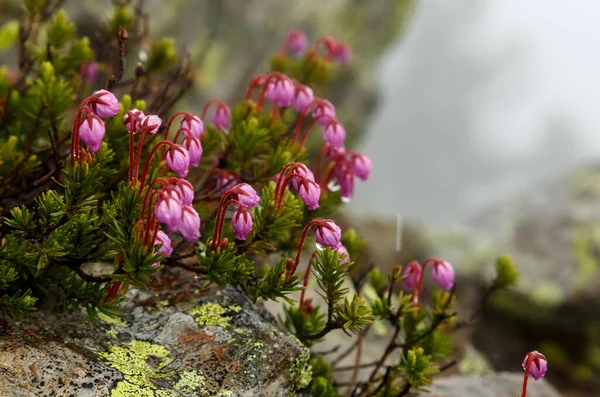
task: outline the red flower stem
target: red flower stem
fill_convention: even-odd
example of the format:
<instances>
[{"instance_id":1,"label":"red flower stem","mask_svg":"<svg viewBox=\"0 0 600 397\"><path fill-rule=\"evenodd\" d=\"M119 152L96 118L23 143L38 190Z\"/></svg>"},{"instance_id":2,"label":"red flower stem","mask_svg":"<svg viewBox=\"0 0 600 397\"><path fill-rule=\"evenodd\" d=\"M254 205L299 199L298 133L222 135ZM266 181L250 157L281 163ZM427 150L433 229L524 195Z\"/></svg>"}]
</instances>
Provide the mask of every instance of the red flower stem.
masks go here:
<instances>
[{"instance_id":1,"label":"red flower stem","mask_svg":"<svg viewBox=\"0 0 600 397\"><path fill-rule=\"evenodd\" d=\"M302 289L300 298L299 303L299 308L301 308L302 307L309 278L310 273L312 266L312 261L313 261L316 254L316 250L311 256L308 263L303 279L303 289Z\"/></svg>"},{"instance_id":2,"label":"red flower stem","mask_svg":"<svg viewBox=\"0 0 600 397\"><path fill-rule=\"evenodd\" d=\"M82 102L77 111L74 122L72 130L71 139L71 166L73 166L75 161L79 159L79 132L78 132L82 110L87 109L87 104L92 100L90 96Z\"/></svg>"},{"instance_id":3,"label":"red flower stem","mask_svg":"<svg viewBox=\"0 0 600 397\"><path fill-rule=\"evenodd\" d=\"M306 117L310 112L313 105L318 104L320 104L324 101L318 98L315 98L309 102L305 109L300 115L296 124L296 126L293 137L292 138L292 142L296 142L297 139L300 133L300 129Z\"/></svg>"},{"instance_id":4,"label":"red flower stem","mask_svg":"<svg viewBox=\"0 0 600 397\"><path fill-rule=\"evenodd\" d=\"M533 361L533 355L529 354L528 354L526 364L524 377L521 397L526 397L528 379L529 377L529 373L531 365Z\"/></svg>"},{"instance_id":5,"label":"red flower stem","mask_svg":"<svg viewBox=\"0 0 600 397\"><path fill-rule=\"evenodd\" d=\"M222 235L224 226L225 218L228 207L232 204L234 204L238 206L238 208L243 208L243 206L238 200L232 199L231 199L224 204L224 208L222 210L220 214L221 216L220 227L218 230L218 241L220 242L222 239Z\"/></svg>"},{"instance_id":6,"label":"red flower stem","mask_svg":"<svg viewBox=\"0 0 600 397\"><path fill-rule=\"evenodd\" d=\"M277 114L278 114L278 107L276 103L273 103L273 106L271 115L271 119L273 120L275 119Z\"/></svg>"},{"instance_id":7,"label":"red flower stem","mask_svg":"<svg viewBox=\"0 0 600 397\"><path fill-rule=\"evenodd\" d=\"M250 85L249 85L246 93L245 100L249 100L251 97L253 90L259 86L260 86L259 82L261 81L261 78L266 78L266 76L264 75L261 75L254 77L251 81Z\"/></svg>"},{"instance_id":8,"label":"red flower stem","mask_svg":"<svg viewBox=\"0 0 600 397\"><path fill-rule=\"evenodd\" d=\"M264 101L264 97L269 84L275 78L275 82L281 79L286 78L288 77L279 72L271 72L267 77L265 80L257 105L257 110L260 110Z\"/></svg>"},{"instance_id":9,"label":"red flower stem","mask_svg":"<svg viewBox=\"0 0 600 397\"><path fill-rule=\"evenodd\" d=\"M168 181L163 178L157 178L150 183L144 195L142 210L141 215L141 219L145 220L145 211L147 207L147 202L150 192L152 192L152 189L156 183L163 183L164 185ZM139 193L141 194L143 190L143 185L141 185Z\"/></svg>"},{"instance_id":10,"label":"red flower stem","mask_svg":"<svg viewBox=\"0 0 600 397\"><path fill-rule=\"evenodd\" d=\"M278 199L278 195L282 193L279 191L283 188L284 191L285 189L285 185L281 185L285 177L285 172L291 167L300 165L301 163L296 162L292 162L287 164L286 164L280 173L277 182L274 194L273 201L275 203L277 203Z\"/></svg>"},{"instance_id":11,"label":"red flower stem","mask_svg":"<svg viewBox=\"0 0 600 397\"><path fill-rule=\"evenodd\" d=\"M144 168L142 174L140 186L140 189L143 189L144 184L146 180L151 160L157 151L161 146L169 146L172 148L178 149L177 145L172 142L164 140L156 144L150 153L146 160Z\"/></svg>"},{"instance_id":12,"label":"red flower stem","mask_svg":"<svg viewBox=\"0 0 600 397\"><path fill-rule=\"evenodd\" d=\"M217 243L220 242L218 231L219 231L222 208L223 208L228 198L233 192L231 188L224 193L221 198L217 209L217 213L213 232L213 236L211 244L211 249L215 249L217 247Z\"/></svg>"},{"instance_id":13,"label":"red flower stem","mask_svg":"<svg viewBox=\"0 0 600 397\"><path fill-rule=\"evenodd\" d=\"M138 180L139 170L139 164L143 147L143 143L147 132L146 131L145 129L142 129L141 135L139 140L138 143L137 153L135 159L134 167L132 171L132 179L134 182Z\"/></svg>"},{"instance_id":14,"label":"red flower stem","mask_svg":"<svg viewBox=\"0 0 600 397\"><path fill-rule=\"evenodd\" d=\"M180 128L177 132L173 140L174 143L176 143L182 131L187 131L191 136L191 131L187 128Z\"/></svg>"},{"instance_id":15,"label":"red flower stem","mask_svg":"<svg viewBox=\"0 0 600 397\"><path fill-rule=\"evenodd\" d=\"M324 145L324 146L318 154L316 160L315 166L313 170L315 172L313 172L315 179L318 183L319 177L320 165L322 158L332 145L328 144L328 143Z\"/></svg>"},{"instance_id":16,"label":"red flower stem","mask_svg":"<svg viewBox=\"0 0 600 397\"><path fill-rule=\"evenodd\" d=\"M297 268L298 267L301 255L303 246L305 242L306 236L309 230L313 225L318 224L322 221L320 220L313 220L306 225L301 236L295 260L293 269L291 273L292 277L294 275Z\"/></svg>"},{"instance_id":17,"label":"red flower stem","mask_svg":"<svg viewBox=\"0 0 600 397\"><path fill-rule=\"evenodd\" d=\"M287 186L292 177L300 177L303 181L307 181L307 178L303 175L298 173L294 173L292 170L292 172L286 175L284 182L282 186ZM285 194L285 188L281 190L278 201L277 202L277 207L279 211L282 207L284 200Z\"/></svg>"},{"instance_id":18,"label":"red flower stem","mask_svg":"<svg viewBox=\"0 0 600 397\"><path fill-rule=\"evenodd\" d=\"M314 126L320 118L325 117L331 122L335 122L335 119L328 115L323 115L318 118L313 119L311 123L309 125L300 142L300 146L303 146L310 132Z\"/></svg>"},{"instance_id":19,"label":"red flower stem","mask_svg":"<svg viewBox=\"0 0 600 397\"><path fill-rule=\"evenodd\" d=\"M131 119L130 123L129 142L129 177L128 179L130 183L133 179L134 155L135 148L134 143L134 133L135 121L133 115L130 115L130 119Z\"/></svg>"},{"instance_id":20,"label":"red flower stem","mask_svg":"<svg viewBox=\"0 0 600 397\"><path fill-rule=\"evenodd\" d=\"M432 257L424 261L422 266L420 278L418 283L415 289L415 291L413 291L413 302L416 307L421 301L423 281L427 264L439 262L440 260Z\"/></svg>"},{"instance_id":21,"label":"red flower stem","mask_svg":"<svg viewBox=\"0 0 600 397\"><path fill-rule=\"evenodd\" d=\"M168 140L171 128L173 123L178 116L183 115L187 115L190 113L183 111L178 111L180 112L176 112L169 120L165 134L165 140Z\"/></svg>"},{"instance_id":22,"label":"red flower stem","mask_svg":"<svg viewBox=\"0 0 600 397\"><path fill-rule=\"evenodd\" d=\"M214 98L210 100L209 100L205 106L204 107L201 114L201 119L204 120L206 113L212 104L216 104L223 105L225 104L219 99Z\"/></svg>"}]
</instances>

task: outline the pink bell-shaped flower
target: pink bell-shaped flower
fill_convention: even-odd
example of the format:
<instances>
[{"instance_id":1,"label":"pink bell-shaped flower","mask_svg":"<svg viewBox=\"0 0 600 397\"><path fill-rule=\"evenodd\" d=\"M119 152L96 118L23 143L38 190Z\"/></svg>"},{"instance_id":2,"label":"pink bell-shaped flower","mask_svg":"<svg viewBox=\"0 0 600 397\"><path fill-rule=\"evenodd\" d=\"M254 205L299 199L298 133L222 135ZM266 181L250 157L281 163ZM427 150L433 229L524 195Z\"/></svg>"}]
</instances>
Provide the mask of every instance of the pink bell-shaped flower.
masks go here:
<instances>
[{"instance_id":1,"label":"pink bell-shaped flower","mask_svg":"<svg viewBox=\"0 0 600 397\"><path fill-rule=\"evenodd\" d=\"M103 89L93 93L91 96L91 100L89 103L90 108L101 118L111 117L117 114L120 110L120 106L118 100L112 92Z\"/></svg>"},{"instance_id":2,"label":"pink bell-shaped flower","mask_svg":"<svg viewBox=\"0 0 600 397\"><path fill-rule=\"evenodd\" d=\"M338 249L341 244L341 231L340 227L330 220L322 220L316 227L315 236L316 234L316 240L318 244L335 249Z\"/></svg>"},{"instance_id":3,"label":"pink bell-shaped flower","mask_svg":"<svg viewBox=\"0 0 600 397\"><path fill-rule=\"evenodd\" d=\"M319 124L323 126L327 126L331 121L331 119L335 119L336 114L335 107L329 101L325 100L321 100L315 107L313 113L313 117L317 119Z\"/></svg>"},{"instance_id":4,"label":"pink bell-shaped flower","mask_svg":"<svg viewBox=\"0 0 600 397\"><path fill-rule=\"evenodd\" d=\"M406 291L414 291L421 279L422 275L422 268L417 261L411 261L406 267L403 273L404 278L403 281Z\"/></svg>"},{"instance_id":5,"label":"pink bell-shaped flower","mask_svg":"<svg viewBox=\"0 0 600 397\"><path fill-rule=\"evenodd\" d=\"M237 200L245 207L255 207L259 204L260 200L260 196L256 192L253 187L245 183L243 183L236 186L235 193L237 193Z\"/></svg>"},{"instance_id":6,"label":"pink bell-shaped flower","mask_svg":"<svg viewBox=\"0 0 600 397\"><path fill-rule=\"evenodd\" d=\"M192 185L186 180L180 179L175 187L178 189L180 196L180 200L183 205L192 205L195 195Z\"/></svg>"},{"instance_id":7,"label":"pink bell-shaped flower","mask_svg":"<svg viewBox=\"0 0 600 397\"><path fill-rule=\"evenodd\" d=\"M204 128L203 122L198 116L191 114L186 114L182 120L180 124L180 129L185 129L189 130L192 136L199 139L203 132Z\"/></svg>"},{"instance_id":8,"label":"pink bell-shaped flower","mask_svg":"<svg viewBox=\"0 0 600 397\"><path fill-rule=\"evenodd\" d=\"M162 245L157 252L158 253L164 254L165 256L170 257L172 253L173 250L171 241L167 234L165 233L161 230L159 230L156 237L154 245L157 245L162 244Z\"/></svg>"},{"instance_id":9,"label":"pink bell-shaped flower","mask_svg":"<svg viewBox=\"0 0 600 397\"><path fill-rule=\"evenodd\" d=\"M141 130L145 131L147 133L154 135L157 133L162 123L162 120L156 115L146 115L142 120L140 124Z\"/></svg>"},{"instance_id":10,"label":"pink bell-shaped flower","mask_svg":"<svg viewBox=\"0 0 600 397\"><path fill-rule=\"evenodd\" d=\"M103 121L96 114L92 113L88 113L85 118L81 123L78 130L79 136L82 141L87 144L91 152L97 152L100 148L103 138L105 134L105 125Z\"/></svg>"},{"instance_id":11,"label":"pink bell-shaped flower","mask_svg":"<svg viewBox=\"0 0 600 397\"><path fill-rule=\"evenodd\" d=\"M300 164L293 168L292 173L301 175L303 177L292 177L291 180L293 186L295 190L299 191L299 186L304 179L311 180L309 181L314 181L314 175L312 171L304 164Z\"/></svg>"},{"instance_id":12,"label":"pink bell-shaped flower","mask_svg":"<svg viewBox=\"0 0 600 397\"><path fill-rule=\"evenodd\" d=\"M347 167L339 180L338 180L340 187L340 197L342 201L347 202L351 201L354 197L355 179L354 173Z\"/></svg>"},{"instance_id":13,"label":"pink bell-shaped flower","mask_svg":"<svg viewBox=\"0 0 600 397\"><path fill-rule=\"evenodd\" d=\"M187 150L189 157L189 167L198 167L203 153L203 149L201 143L199 139L195 137L190 135L185 137L182 143L183 148Z\"/></svg>"},{"instance_id":14,"label":"pink bell-shaped flower","mask_svg":"<svg viewBox=\"0 0 600 397\"><path fill-rule=\"evenodd\" d=\"M340 246L337 250L339 257L343 257L345 255L344 260L343 258L339 265L345 264L351 261L350 260L350 259L348 251L344 245L340 245Z\"/></svg>"},{"instance_id":15,"label":"pink bell-shaped flower","mask_svg":"<svg viewBox=\"0 0 600 397\"><path fill-rule=\"evenodd\" d=\"M155 209L155 215L157 220L161 223L167 225L169 231L171 232L177 229L179 221L182 215L182 207L180 201L171 196L170 194L165 191L159 195Z\"/></svg>"},{"instance_id":16,"label":"pink bell-shaped flower","mask_svg":"<svg viewBox=\"0 0 600 397\"><path fill-rule=\"evenodd\" d=\"M342 124L336 120L332 120L324 129L322 135L323 139L327 142L333 147L339 147L343 146L346 135L346 131Z\"/></svg>"},{"instance_id":17,"label":"pink bell-shaped flower","mask_svg":"<svg viewBox=\"0 0 600 397\"><path fill-rule=\"evenodd\" d=\"M241 240L245 240L247 236L252 229L253 223L251 215L245 208L240 208L234 212L232 219L232 227L236 235L236 239Z\"/></svg>"},{"instance_id":18,"label":"pink bell-shaped flower","mask_svg":"<svg viewBox=\"0 0 600 397\"><path fill-rule=\"evenodd\" d=\"M123 121L126 128L128 132L135 134L141 130L141 121L146 117L142 110L135 108L126 113L123 117ZM132 123L133 125L133 131L132 128Z\"/></svg>"},{"instance_id":19,"label":"pink bell-shaped flower","mask_svg":"<svg viewBox=\"0 0 600 397\"><path fill-rule=\"evenodd\" d=\"M200 237L200 227L201 223L200 216L194 208L190 206L184 205L182 208L181 216L179 220L177 228L182 234L187 241L192 242L196 242Z\"/></svg>"},{"instance_id":20,"label":"pink bell-shaped flower","mask_svg":"<svg viewBox=\"0 0 600 397\"><path fill-rule=\"evenodd\" d=\"M527 354L524 359L522 364L523 370L527 371L528 360L532 360L529 366L529 374L533 379L537 381L543 378L547 371L547 360L544 355L536 351L532 351Z\"/></svg>"},{"instance_id":21,"label":"pink bell-shaped flower","mask_svg":"<svg viewBox=\"0 0 600 397\"><path fill-rule=\"evenodd\" d=\"M213 122L216 128L221 131L225 130L229 124L231 115L230 109L225 104L219 103L212 117Z\"/></svg>"},{"instance_id":22,"label":"pink bell-shaped flower","mask_svg":"<svg viewBox=\"0 0 600 397\"><path fill-rule=\"evenodd\" d=\"M177 148L174 147L170 147L166 154L166 162L170 169L179 174L180 178L186 178L190 164L190 158L188 152L184 147L178 146Z\"/></svg>"},{"instance_id":23,"label":"pink bell-shaped flower","mask_svg":"<svg viewBox=\"0 0 600 397\"><path fill-rule=\"evenodd\" d=\"M287 41L287 48L294 56L298 56L305 52L307 45L307 38L303 31L297 30L293 30L288 34Z\"/></svg>"},{"instance_id":24,"label":"pink bell-shaped flower","mask_svg":"<svg viewBox=\"0 0 600 397\"><path fill-rule=\"evenodd\" d=\"M302 200L309 210L316 210L319 206L319 201L321 192L320 188L318 184L311 180L304 179L299 185L298 190L299 195Z\"/></svg>"},{"instance_id":25,"label":"pink bell-shaped flower","mask_svg":"<svg viewBox=\"0 0 600 397\"><path fill-rule=\"evenodd\" d=\"M281 107L287 107L291 105L294 99L294 93L295 91L293 81L286 77L282 77L277 80L269 82L265 92L265 96L276 104Z\"/></svg>"},{"instance_id":26,"label":"pink bell-shaped flower","mask_svg":"<svg viewBox=\"0 0 600 397\"><path fill-rule=\"evenodd\" d=\"M308 86L304 85L298 85L296 88L295 97L294 95L293 105L296 110L300 112L304 112L309 104L314 98L314 94L312 89Z\"/></svg>"},{"instance_id":27,"label":"pink bell-shaped flower","mask_svg":"<svg viewBox=\"0 0 600 397\"><path fill-rule=\"evenodd\" d=\"M350 47L346 44L341 42L337 42L333 53L333 56L340 64L345 65L349 63L351 58L351 52Z\"/></svg>"},{"instance_id":28,"label":"pink bell-shaped flower","mask_svg":"<svg viewBox=\"0 0 600 397\"><path fill-rule=\"evenodd\" d=\"M443 289L447 291L451 290L454 284L455 277L455 273L454 269L450 263L446 261L437 261L433 264L432 271L432 276L435 282Z\"/></svg>"},{"instance_id":29,"label":"pink bell-shaped flower","mask_svg":"<svg viewBox=\"0 0 600 397\"><path fill-rule=\"evenodd\" d=\"M356 176L358 176L361 180L365 181L369 179L372 169L372 165L371 161L369 157L361 153L357 153L352 156L350 160L350 167Z\"/></svg>"}]
</instances>

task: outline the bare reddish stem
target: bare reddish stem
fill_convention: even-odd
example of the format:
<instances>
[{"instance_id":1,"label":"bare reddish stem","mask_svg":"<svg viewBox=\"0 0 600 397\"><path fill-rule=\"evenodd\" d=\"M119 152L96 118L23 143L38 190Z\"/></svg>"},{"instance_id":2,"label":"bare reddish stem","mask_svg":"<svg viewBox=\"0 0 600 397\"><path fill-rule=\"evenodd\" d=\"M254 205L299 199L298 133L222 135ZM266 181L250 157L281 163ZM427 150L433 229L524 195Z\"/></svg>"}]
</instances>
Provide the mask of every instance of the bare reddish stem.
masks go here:
<instances>
[{"instance_id":1,"label":"bare reddish stem","mask_svg":"<svg viewBox=\"0 0 600 397\"><path fill-rule=\"evenodd\" d=\"M264 82L263 86L259 99L257 103L257 110L260 110L264 101L264 97L266 93L266 91L270 82L274 79L275 82L280 79L288 77L279 72L271 72L266 78Z\"/></svg>"},{"instance_id":2,"label":"bare reddish stem","mask_svg":"<svg viewBox=\"0 0 600 397\"><path fill-rule=\"evenodd\" d=\"M306 236L309 230L313 225L318 224L322 221L320 220L313 220L306 225L301 236L294 264L293 270L291 273L292 277L294 275L297 268L299 264L300 259L304 243L305 243Z\"/></svg>"},{"instance_id":3,"label":"bare reddish stem","mask_svg":"<svg viewBox=\"0 0 600 397\"><path fill-rule=\"evenodd\" d=\"M76 114L72 130L71 141L71 151L70 149L71 157L71 166L73 166L75 161L79 159L79 134L78 130L80 122L81 114L84 109L86 109L86 105L92 100L91 97L87 97L80 105Z\"/></svg>"},{"instance_id":4,"label":"bare reddish stem","mask_svg":"<svg viewBox=\"0 0 600 397\"><path fill-rule=\"evenodd\" d=\"M441 260L431 257L433 258L429 258L423 262L423 264L421 268L421 273L420 278L418 284L413 292L413 302L415 306L419 304L421 302L423 281L425 274L425 269L426 267L430 262L433 263L439 262Z\"/></svg>"},{"instance_id":5,"label":"bare reddish stem","mask_svg":"<svg viewBox=\"0 0 600 397\"><path fill-rule=\"evenodd\" d=\"M289 168L297 166L301 164L301 163L296 162L292 162L287 164L286 164L280 173L277 181L273 199L273 202L276 203L278 202L278 195L281 194L280 191L281 189L285 190L285 185L281 185L285 177L285 173Z\"/></svg>"},{"instance_id":6,"label":"bare reddish stem","mask_svg":"<svg viewBox=\"0 0 600 397\"><path fill-rule=\"evenodd\" d=\"M532 354L528 354L525 369L524 379L523 381L522 392L521 397L526 397L527 386L529 375L530 368L533 361L533 356Z\"/></svg>"},{"instance_id":7,"label":"bare reddish stem","mask_svg":"<svg viewBox=\"0 0 600 397\"><path fill-rule=\"evenodd\" d=\"M221 198L217 210L217 212L211 245L211 249L216 249L217 243L221 241L218 234L219 228L220 230L221 216L222 208L224 207L227 199L233 192L233 187L224 193Z\"/></svg>"},{"instance_id":8,"label":"bare reddish stem","mask_svg":"<svg viewBox=\"0 0 600 397\"><path fill-rule=\"evenodd\" d=\"M228 208L231 204L235 204L240 208L244 206L237 200L233 199L228 201L224 204L224 207L220 212L221 219L219 223L220 223L219 229L215 231L218 232L218 236L217 241L221 242L222 238L222 237L225 219L226 213ZM213 232L213 241L214 239L215 234Z\"/></svg>"},{"instance_id":9,"label":"bare reddish stem","mask_svg":"<svg viewBox=\"0 0 600 397\"><path fill-rule=\"evenodd\" d=\"M206 113L212 104L216 104L223 105L225 104L219 99L214 98L210 100L209 100L202 110L201 117L203 121L205 119Z\"/></svg>"},{"instance_id":10,"label":"bare reddish stem","mask_svg":"<svg viewBox=\"0 0 600 397\"><path fill-rule=\"evenodd\" d=\"M178 149L177 145L176 145L172 142L164 140L155 145L151 152L146 160L144 168L142 174L141 178L140 189L143 189L144 184L147 177L148 172L151 161L153 157L159 148L163 146L169 146L172 148Z\"/></svg>"},{"instance_id":11,"label":"bare reddish stem","mask_svg":"<svg viewBox=\"0 0 600 397\"><path fill-rule=\"evenodd\" d=\"M315 98L309 102L305 109L300 115L296 124L296 127L292 138L292 142L296 142L297 139L300 133L300 129L307 115L311 112L313 105L323 103L323 99Z\"/></svg>"},{"instance_id":12,"label":"bare reddish stem","mask_svg":"<svg viewBox=\"0 0 600 397\"><path fill-rule=\"evenodd\" d=\"M307 287L311 269L312 267L312 262L314 259L316 252L313 252L310 259L309 260L303 279L303 289L302 289L300 298L299 303L299 308L301 308L303 304L305 293Z\"/></svg>"},{"instance_id":13,"label":"bare reddish stem","mask_svg":"<svg viewBox=\"0 0 600 397\"><path fill-rule=\"evenodd\" d=\"M280 210L283 204L285 195L285 186L287 186L292 177L299 177L303 179L303 180L307 180L307 179L304 175L297 173L292 172L288 174L287 174L285 178L283 185L282 183L283 188L280 193L277 203L277 208Z\"/></svg>"}]
</instances>

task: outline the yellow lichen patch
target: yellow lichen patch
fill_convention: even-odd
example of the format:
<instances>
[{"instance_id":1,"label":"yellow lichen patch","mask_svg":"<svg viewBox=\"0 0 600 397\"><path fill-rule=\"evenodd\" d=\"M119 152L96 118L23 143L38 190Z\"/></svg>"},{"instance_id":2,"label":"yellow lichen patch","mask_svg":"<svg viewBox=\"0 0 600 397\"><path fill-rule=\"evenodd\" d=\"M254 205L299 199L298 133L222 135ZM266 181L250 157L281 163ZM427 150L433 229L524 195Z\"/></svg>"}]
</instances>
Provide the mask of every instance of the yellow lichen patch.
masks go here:
<instances>
[{"instance_id":1,"label":"yellow lichen patch","mask_svg":"<svg viewBox=\"0 0 600 397\"><path fill-rule=\"evenodd\" d=\"M195 319L198 324L211 326L212 325L220 326L224 328L229 327L231 318L225 315L228 311L238 312L242 309L238 306L230 306L226 308L216 303L206 303L192 309L189 313Z\"/></svg>"},{"instance_id":2,"label":"yellow lichen patch","mask_svg":"<svg viewBox=\"0 0 600 397\"><path fill-rule=\"evenodd\" d=\"M187 371L181 374L178 382L174 386L177 391L184 395L197 395L199 388L204 388L205 378L201 370L194 370L192 371Z\"/></svg>"},{"instance_id":3,"label":"yellow lichen patch","mask_svg":"<svg viewBox=\"0 0 600 397\"><path fill-rule=\"evenodd\" d=\"M233 396L233 392L231 391L221 391L215 396L218 397L231 397Z\"/></svg>"},{"instance_id":4,"label":"yellow lichen patch","mask_svg":"<svg viewBox=\"0 0 600 397\"><path fill-rule=\"evenodd\" d=\"M123 321L120 317L111 317L103 313L99 312L98 314L98 318L104 322L111 325L123 327L127 327L128 325L127 323Z\"/></svg>"},{"instance_id":5,"label":"yellow lichen patch","mask_svg":"<svg viewBox=\"0 0 600 397\"><path fill-rule=\"evenodd\" d=\"M161 300L156 303L156 307L159 308L165 308L169 306L170 304L171 303L167 300Z\"/></svg>"},{"instance_id":6,"label":"yellow lichen patch","mask_svg":"<svg viewBox=\"0 0 600 397\"><path fill-rule=\"evenodd\" d=\"M228 306L228 308L231 312L232 311L236 313L238 313L243 309L240 306L236 305L232 305Z\"/></svg>"}]
</instances>

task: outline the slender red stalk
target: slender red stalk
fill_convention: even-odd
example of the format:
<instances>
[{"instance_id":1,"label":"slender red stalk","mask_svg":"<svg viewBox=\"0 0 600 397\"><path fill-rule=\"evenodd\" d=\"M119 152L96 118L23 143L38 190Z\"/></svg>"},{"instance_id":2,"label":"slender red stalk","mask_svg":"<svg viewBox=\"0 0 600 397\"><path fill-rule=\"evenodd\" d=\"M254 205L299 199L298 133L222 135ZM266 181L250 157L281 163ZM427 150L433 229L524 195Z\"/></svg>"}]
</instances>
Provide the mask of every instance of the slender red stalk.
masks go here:
<instances>
[{"instance_id":1,"label":"slender red stalk","mask_svg":"<svg viewBox=\"0 0 600 397\"><path fill-rule=\"evenodd\" d=\"M263 85L263 88L260 95L257 105L257 109L260 110L264 101L264 97L269 84L272 80L276 81L285 78L289 78L283 74L279 72L271 72L266 78Z\"/></svg>"},{"instance_id":2,"label":"slender red stalk","mask_svg":"<svg viewBox=\"0 0 600 397\"><path fill-rule=\"evenodd\" d=\"M324 146L321 150L317 156L315 166L313 170L314 171L313 173L316 181L318 182L319 180L320 163L322 158L332 145L328 144L328 143L324 145Z\"/></svg>"},{"instance_id":3,"label":"slender red stalk","mask_svg":"<svg viewBox=\"0 0 600 397\"><path fill-rule=\"evenodd\" d=\"M306 176L303 175L298 173L290 172L292 173L287 174L285 178L284 183L281 185L284 187L281 191L277 203L277 208L280 210L282 207L284 200L285 194L285 186L287 186L292 177L299 177L304 180L307 180Z\"/></svg>"},{"instance_id":4,"label":"slender red stalk","mask_svg":"<svg viewBox=\"0 0 600 397\"><path fill-rule=\"evenodd\" d=\"M145 212L147 205L147 200L152 189L156 183L162 183L164 184L169 182L166 179L162 178L158 178L154 180L148 185L148 186L146 191L144 195L141 217L143 219L145 219ZM143 184L140 188L139 193L141 194L143 190Z\"/></svg>"},{"instance_id":5,"label":"slender red stalk","mask_svg":"<svg viewBox=\"0 0 600 397\"><path fill-rule=\"evenodd\" d=\"M280 194L280 190L282 189L282 183L285 177L285 173L290 167L294 167L300 165L301 163L296 162L293 162L286 164L280 173L277 181L273 199L273 202L276 203L278 202L278 195ZM284 190L286 188L284 187L283 187Z\"/></svg>"},{"instance_id":6,"label":"slender red stalk","mask_svg":"<svg viewBox=\"0 0 600 397\"><path fill-rule=\"evenodd\" d=\"M251 81L246 93L245 100L247 100L251 97L253 90L261 85L261 79L266 79L266 75L258 75L260 76L255 76Z\"/></svg>"},{"instance_id":7,"label":"slender red stalk","mask_svg":"<svg viewBox=\"0 0 600 397\"><path fill-rule=\"evenodd\" d=\"M276 117L278 111L278 107L276 103L273 103L273 106L271 115L271 119L274 120Z\"/></svg>"},{"instance_id":8,"label":"slender red stalk","mask_svg":"<svg viewBox=\"0 0 600 397\"><path fill-rule=\"evenodd\" d=\"M159 148L163 146L169 146L172 148L178 149L177 145L172 142L164 140L156 144L150 153L146 160L144 168L142 173L141 180L140 189L143 189L144 184L147 177L148 172L151 160Z\"/></svg>"},{"instance_id":9,"label":"slender red stalk","mask_svg":"<svg viewBox=\"0 0 600 397\"><path fill-rule=\"evenodd\" d=\"M82 102L77 111L74 121L71 137L71 147L70 151L71 155L71 164L73 167L75 160L79 160L79 133L78 131L80 123L81 115L84 109L88 109L86 105L92 101L92 97L88 97Z\"/></svg>"},{"instance_id":10,"label":"slender red stalk","mask_svg":"<svg viewBox=\"0 0 600 397\"><path fill-rule=\"evenodd\" d=\"M134 154L135 149L134 148L134 132L135 122L136 122L133 116L134 115L130 115L130 121L129 144L129 181L130 183L133 179Z\"/></svg>"},{"instance_id":11,"label":"slender red stalk","mask_svg":"<svg viewBox=\"0 0 600 397\"><path fill-rule=\"evenodd\" d=\"M530 368L534 358L532 354L528 354L525 369L524 379L523 381L522 392L521 397L526 397L527 386L529 375Z\"/></svg>"},{"instance_id":12,"label":"slender red stalk","mask_svg":"<svg viewBox=\"0 0 600 397\"><path fill-rule=\"evenodd\" d=\"M300 115L296 124L296 126L293 137L292 138L292 142L296 142L300 132L300 129L307 115L311 112L311 108L316 104L320 104L325 102L323 100L318 98L315 98L309 102L305 109Z\"/></svg>"},{"instance_id":13,"label":"slender red stalk","mask_svg":"<svg viewBox=\"0 0 600 397\"><path fill-rule=\"evenodd\" d=\"M293 270L291 273L292 277L294 275L297 268L298 267L301 255L303 246L305 242L306 236L309 230L313 225L318 224L322 221L320 220L313 220L306 225L301 236L294 264Z\"/></svg>"},{"instance_id":14,"label":"slender red stalk","mask_svg":"<svg viewBox=\"0 0 600 397\"><path fill-rule=\"evenodd\" d=\"M429 258L423 262L423 264L421 268L421 275L418 284L415 288L415 291L413 291L413 302L415 306L419 304L419 302L421 302L422 293L422 289L425 272L426 265L430 263L430 262L435 264L435 263L440 261L439 259L432 257L433 258Z\"/></svg>"},{"instance_id":15,"label":"slender red stalk","mask_svg":"<svg viewBox=\"0 0 600 397\"><path fill-rule=\"evenodd\" d=\"M233 187L224 193L221 198L217 210L217 212L211 245L211 249L215 249L217 246L217 242L221 242L220 241L218 234L220 228L221 218L222 207L223 208L228 198L233 192Z\"/></svg>"},{"instance_id":16,"label":"slender red stalk","mask_svg":"<svg viewBox=\"0 0 600 397\"><path fill-rule=\"evenodd\" d=\"M165 134L165 140L168 140L171 128L173 123L178 116L183 115L187 115L190 113L183 111L178 111L180 112L176 112L169 120Z\"/></svg>"},{"instance_id":17,"label":"slender red stalk","mask_svg":"<svg viewBox=\"0 0 600 397\"><path fill-rule=\"evenodd\" d=\"M209 100L205 106L204 107L201 114L201 119L204 120L206 113L210 107L211 105L215 103L220 105L224 105L224 103L219 99L214 98L210 100Z\"/></svg>"},{"instance_id":18,"label":"slender red stalk","mask_svg":"<svg viewBox=\"0 0 600 397\"><path fill-rule=\"evenodd\" d=\"M176 143L181 133L181 132L186 131L191 135L191 131L187 128L180 128L177 132L173 140L174 143Z\"/></svg>"},{"instance_id":19,"label":"slender red stalk","mask_svg":"<svg viewBox=\"0 0 600 397\"><path fill-rule=\"evenodd\" d=\"M213 240L215 240L214 235L215 237L215 232L218 233L217 241L221 241L222 240L222 236L225 219L226 213L228 208L231 204L235 204L240 208L244 206L237 200L233 199L228 201L224 204L224 206L220 212L221 219L219 223L220 227L214 231L213 236Z\"/></svg>"},{"instance_id":20,"label":"slender red stalk","mask_svg":"<svg viewBox=\"0 0 600 397\"><path fill-rule=\"evenodd\" d=\"M142 129L140 138L138 142L138 146L134 164L132 172L132 179L134 182L138 180L139 170L139 164L143 147L143 143L147 132L143 127Z\"/></svg>"},{"instance_id":21,"label":"slender red stalk","mask_svg":"<svg viewBox=\"0 0 600 397\"><path fill-rule=\"evenodd\" d=\"M303 304L305 293L307 287L311 269L312 267L312 261L313 261L316 254L316 250L311 256L308 263L303 279L303 289L302 289L300 298L299 303L299 308L301 308Z\"/></svg>"}]
</instances>

